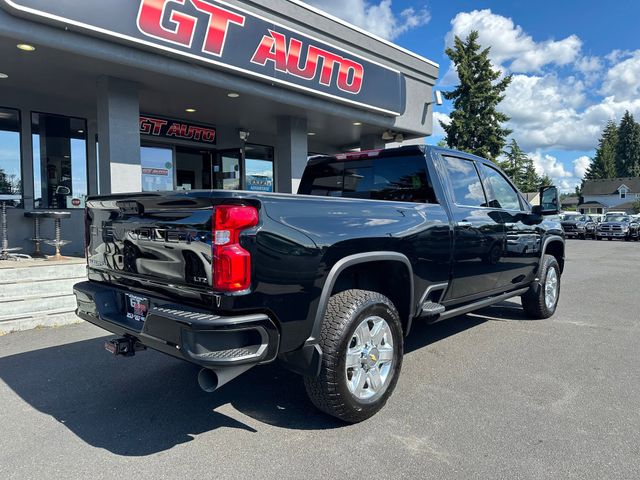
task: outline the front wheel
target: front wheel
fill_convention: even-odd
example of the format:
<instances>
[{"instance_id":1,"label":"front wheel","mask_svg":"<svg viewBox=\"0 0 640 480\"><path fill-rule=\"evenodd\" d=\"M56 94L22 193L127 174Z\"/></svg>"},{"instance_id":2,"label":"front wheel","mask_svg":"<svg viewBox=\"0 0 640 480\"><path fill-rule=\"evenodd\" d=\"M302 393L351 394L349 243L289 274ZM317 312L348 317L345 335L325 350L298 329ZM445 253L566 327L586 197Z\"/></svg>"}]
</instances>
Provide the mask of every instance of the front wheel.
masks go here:
<instances>
[{"instance_id":1,"label":"front wheel","mask_svg":"<svg viewBox=\"0 0 640 480\"><path fill-rule=\"evenodd\" d=\"M540 278L540 284L531 287L521 298L523 308L529 317L536 319L545 319L549 318L555 313L560 294L561 276L560 268L556 258L551 255L544 255L542 262L542 268Z\"/></svg>"},{"instance_id":2,"label":"front wheel","mask_svg":"<svg viewBox=\"0 0 640 480\"><path fill-rule=\"evenodd\" d=\"M399 315L393 303L386 297L376 292L361 290L347 290L334 295L330 299L322 326L319 344L323 353L320 375L316 378L305 377L304 381L307 393L313 404L322 411L350 423L356 423L368 419L382 409L395 387L401 370L403 355L403 335Z\"/></svg>"}]
</instances>

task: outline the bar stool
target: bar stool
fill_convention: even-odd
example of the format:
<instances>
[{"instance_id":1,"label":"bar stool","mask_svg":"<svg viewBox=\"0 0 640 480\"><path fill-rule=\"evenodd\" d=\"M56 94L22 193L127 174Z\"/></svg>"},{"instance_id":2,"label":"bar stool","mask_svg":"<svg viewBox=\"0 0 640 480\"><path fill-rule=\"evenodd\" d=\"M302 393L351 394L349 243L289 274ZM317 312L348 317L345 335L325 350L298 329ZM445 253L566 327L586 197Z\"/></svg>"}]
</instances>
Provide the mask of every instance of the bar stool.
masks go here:
<instances>
[{"instance_id":1,"label":"bar stool","mask_svg":"<svg viewBox=\"0 0 640 480\"><path fill-rule=\"evenodd\" d=\"M40 210L41 211L28 211L23 214L27 218L32 218L34 223L34 233L33 237L28 239L34 243L34 252L30 255L35 258L44 258L45 256L41 251L41 243L49 239L40 236L40 220L44 218L49 218L49 212Z\"/></svg>"},{"instance_id":2,"label":"bar stool","mask_svg":"<svg viewBox=\"0 0 640 480\"><path fill-rule=\"evenodd\" d=\"M46 244L50 245L55 247L55 255L47 258L51 260L61 260L65 258L61 254L60 248L65 245L71 243L71 241L63 240L61 238L61 220L71 218L71 212L67 211L45 211L41 218L50 218L54 219L55 227L55 238L52 240L44 240Z\"/></svg>"},{"instance_id":3,"label":"bar stool","mask_svg":"<svg viewBox=\"0 0 640 480\"><path fill-rule=\"evenodd\" d=\"M1 239L0 260L11 260L28 259L32 258L28 255L24 254L11 253L22 250L23 249L19 247L9 248L8 237L8 228L7 215L6 202L2 202L1 217Z\"/></svg>"}]
</instances>

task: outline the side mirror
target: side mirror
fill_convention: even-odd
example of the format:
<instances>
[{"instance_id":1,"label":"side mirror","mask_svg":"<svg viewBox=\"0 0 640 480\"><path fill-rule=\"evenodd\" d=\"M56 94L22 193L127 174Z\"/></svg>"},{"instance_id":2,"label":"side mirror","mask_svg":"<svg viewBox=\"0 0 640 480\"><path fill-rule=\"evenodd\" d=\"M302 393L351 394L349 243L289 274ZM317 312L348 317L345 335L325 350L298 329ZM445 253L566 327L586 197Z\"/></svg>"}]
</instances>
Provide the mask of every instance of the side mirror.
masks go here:
<instances>
[{"instance_id":1,"label":"side mirror","mask_svg":"<svg viewBox=\"0 0 640 480\"><path fill-rule=\"evenodd\" d=\"M533 206L532 212L541 215L557 215L560 211L560 205L558 189L554 186L549 186L540 188L540 206Z\"/></svg>"}]
</instances>

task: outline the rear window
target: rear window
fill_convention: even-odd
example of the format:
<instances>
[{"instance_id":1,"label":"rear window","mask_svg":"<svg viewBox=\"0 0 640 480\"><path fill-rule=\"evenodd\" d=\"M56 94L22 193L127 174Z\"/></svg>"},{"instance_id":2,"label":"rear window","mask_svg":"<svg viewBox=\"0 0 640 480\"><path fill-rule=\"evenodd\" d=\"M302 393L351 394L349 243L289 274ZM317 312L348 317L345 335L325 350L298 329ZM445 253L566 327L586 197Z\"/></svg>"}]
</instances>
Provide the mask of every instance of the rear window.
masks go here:
<instances>
[{"instance_id":1,"label":"rear window","mask_svg":"<svg viewBox=\"0 0 640 480\"><path fill-rule=\"evenodd\" d=\"M426 168L426 162L424 156L400 156L358 160L324 162L314 165L309 165L305 170L298 193L309 195L367 199L427 203L438 203L429 177Z\"/></svg>"}]
</instances>

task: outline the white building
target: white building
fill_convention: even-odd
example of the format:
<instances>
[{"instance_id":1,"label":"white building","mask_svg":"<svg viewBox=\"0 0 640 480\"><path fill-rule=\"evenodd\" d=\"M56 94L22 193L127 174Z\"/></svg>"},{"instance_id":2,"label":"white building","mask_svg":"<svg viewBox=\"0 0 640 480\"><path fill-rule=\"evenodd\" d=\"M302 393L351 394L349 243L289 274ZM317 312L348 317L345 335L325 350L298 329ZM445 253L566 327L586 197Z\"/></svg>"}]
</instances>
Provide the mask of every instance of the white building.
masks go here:
<instances>
[{"instance_id":1,"label":"white building","mask_svg":"<svg viewBox=\"0 0 640 480\"><path fill-rule=\"evenodd\" d=\"M626 177L619 178L596 180L589 180L585 181L582 192L582 200L577 209L582 213L606 213L607 211L614 210L624 211L628 213L634 213L634 203L640 199L640 177Z\"/></svg>"}]
</instances>

